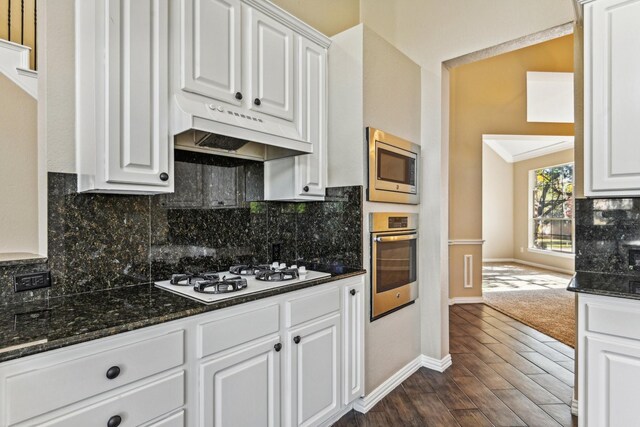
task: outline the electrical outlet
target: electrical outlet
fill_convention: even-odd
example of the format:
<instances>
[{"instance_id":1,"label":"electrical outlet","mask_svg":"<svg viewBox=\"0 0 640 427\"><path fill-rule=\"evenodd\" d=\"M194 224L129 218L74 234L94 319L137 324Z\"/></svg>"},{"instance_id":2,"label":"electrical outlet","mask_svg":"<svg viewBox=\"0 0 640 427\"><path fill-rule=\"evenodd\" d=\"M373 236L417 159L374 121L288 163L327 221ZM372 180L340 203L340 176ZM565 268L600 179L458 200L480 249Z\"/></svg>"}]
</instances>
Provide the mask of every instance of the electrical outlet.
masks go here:
<instances>
[{"instance_id":1,"label":"electrical outlet","mask_svg":"<svg viewBox=\"0 0 640 427\"><path fill-rule=\"evenodd\" d=\"M48 270L43 272L27 273L25 274L15 275L14 280L14 288L15 292L31 291L32 290L49 287L51 286L50 273Z\"/></svg>"},{"instance_id":2,"label":"electrical outlet","mask_svg":"<svg viewBox=\"0 0 640 427\"><path fill-rule=\"evenodd\" d=\"M282 243L272 243L271 246L271 261L274 262L278 262L282 261L281 256L281 251Z\"/></svg>"}]
</instances>

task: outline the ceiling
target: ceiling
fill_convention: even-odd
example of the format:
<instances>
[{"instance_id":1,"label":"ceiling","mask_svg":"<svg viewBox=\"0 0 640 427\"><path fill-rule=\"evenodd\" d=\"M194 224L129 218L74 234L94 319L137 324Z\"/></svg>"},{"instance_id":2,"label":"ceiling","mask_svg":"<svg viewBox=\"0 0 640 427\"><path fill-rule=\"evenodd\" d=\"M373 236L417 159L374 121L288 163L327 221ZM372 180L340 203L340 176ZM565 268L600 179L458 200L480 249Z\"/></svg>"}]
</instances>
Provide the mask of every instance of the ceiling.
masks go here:
<instances>
[{"instance_id":1,"label":"ceiling","mask_svg":"<svg viewBox=\"0 0 640 427\"><path fill-rule=\"evenodd\" d=\"M483 135L483 142L492 149L506 161L512 163L537 157L568 149L574 148L574 136L558 136L524 135Z\"/></svg>"}]
</instances>

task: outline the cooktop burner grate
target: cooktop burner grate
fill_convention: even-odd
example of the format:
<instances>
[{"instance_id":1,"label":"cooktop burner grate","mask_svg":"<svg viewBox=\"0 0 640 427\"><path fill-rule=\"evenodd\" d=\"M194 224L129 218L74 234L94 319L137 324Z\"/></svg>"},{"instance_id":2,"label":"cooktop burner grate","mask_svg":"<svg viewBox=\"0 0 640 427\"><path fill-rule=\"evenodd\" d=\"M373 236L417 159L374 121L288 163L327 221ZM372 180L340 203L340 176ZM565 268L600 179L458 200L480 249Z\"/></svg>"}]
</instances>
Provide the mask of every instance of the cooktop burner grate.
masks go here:
<instances>
[{"instance_id":1,"label":"cooktop burner grate","mask_svg":"<svg viewBox=\"0 0 640 427\"><path fill-rule=\"evenodd\" d=\"M260 264L258 265L236 265L229 268L230 273L243 276L246 275L252 276L258 274L258 272L265 270L270 270L272 266L265 264Z\"/></svg>"},{"instance_id":2,"label":"cooktop burner grate","mask_svg":"<svg viewBox=\"0 0 640 427\"><path fill-rule=\"evenodd\" d=\"M195 274L191 273L176 274L172 274L170 282L172 285L183 286L193 286L202 281L215 281L219 280L219 275L215 272L206 272L204 273L199 273Z\"/></svg>"},{"instance_id":3,"label":"cooktop burner grate","mask_svg":"<svg viewBox=\"0 0 640 427\"><path fill-rule=\"evenodd\" d=\"M299 277L298 270L296 269L284 269L282 270L267 270L259 271L255 276L257 280L264 281L286 281L296 279Z\"/></svg>"},{"instance_id":4,"label":"cooktop burner grate","mask_svg":"<svg viewBox=\"0 0 640 427\"><path fill-rule=\"evenodd\" d=\"M211 280L205 280L196 282L193 289L197 292L211 294L219 294L239 291L247 287L247 280L240 277L234 277L228 278L224 277Z\"/></svg>"}]
</instances>

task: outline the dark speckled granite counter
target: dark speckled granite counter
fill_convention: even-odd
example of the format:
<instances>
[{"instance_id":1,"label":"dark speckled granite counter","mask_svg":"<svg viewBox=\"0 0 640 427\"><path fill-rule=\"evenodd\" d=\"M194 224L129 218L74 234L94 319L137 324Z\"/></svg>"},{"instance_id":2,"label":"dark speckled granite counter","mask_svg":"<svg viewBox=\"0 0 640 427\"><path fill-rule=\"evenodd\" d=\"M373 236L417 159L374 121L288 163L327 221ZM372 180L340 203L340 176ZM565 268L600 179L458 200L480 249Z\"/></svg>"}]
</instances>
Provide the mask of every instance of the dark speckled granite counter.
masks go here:
<instances>
[{"instance_id":1,"label":"dark speckled granite counter","mask_svg":"<svg viewBox=\"0 0 640 427\"><path fill-rule=\"evenodd\" d=\"M608 296L631 299L640 299L640 278L636 275L629 275L606 273L584 272L576 272L567 289L573 292L590 294L604 296ZM638 292L634 292L634 288L638 288Z\"/></svg>"},{"instance_id":2,"label":"dark speckled granite counter","mask_svg":"<svg viewBox=\"0 0 640 427\"><path fill-rule=\"evenodd\" d=\"M113 335L223 308L363 274L365 270L346 268L320 268L314 266L316 270L328 271L333 276L309 282L287 285L257 293L247 294L208 305L157 288L152 284L145 284L50 299L44 301L3 307L0 319L0 362L6 361L38 353Z\"/></svg>"}]
</instances>

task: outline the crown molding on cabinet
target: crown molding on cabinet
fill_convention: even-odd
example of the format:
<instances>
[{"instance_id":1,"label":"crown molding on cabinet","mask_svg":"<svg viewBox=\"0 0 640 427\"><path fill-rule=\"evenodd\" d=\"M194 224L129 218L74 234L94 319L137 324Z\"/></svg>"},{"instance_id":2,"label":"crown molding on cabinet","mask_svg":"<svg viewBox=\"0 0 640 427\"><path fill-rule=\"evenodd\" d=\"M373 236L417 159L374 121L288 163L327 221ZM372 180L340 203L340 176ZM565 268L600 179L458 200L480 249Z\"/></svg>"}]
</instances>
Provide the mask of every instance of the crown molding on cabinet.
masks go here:
<instances>
[{"instance_id":1,"label":"crown molding on cabinet","mask_svg":"<svg viewBox=\"0 0 640 427\"><path fill-rule=\"evenodd\" d=\"M243 0L243 2L258 10L279 22L291 28L305 37L313 41L324 48L328 48L331 43L331 39L297 18L270 2L261 0Z\"/></svg>"}]
</instances>

